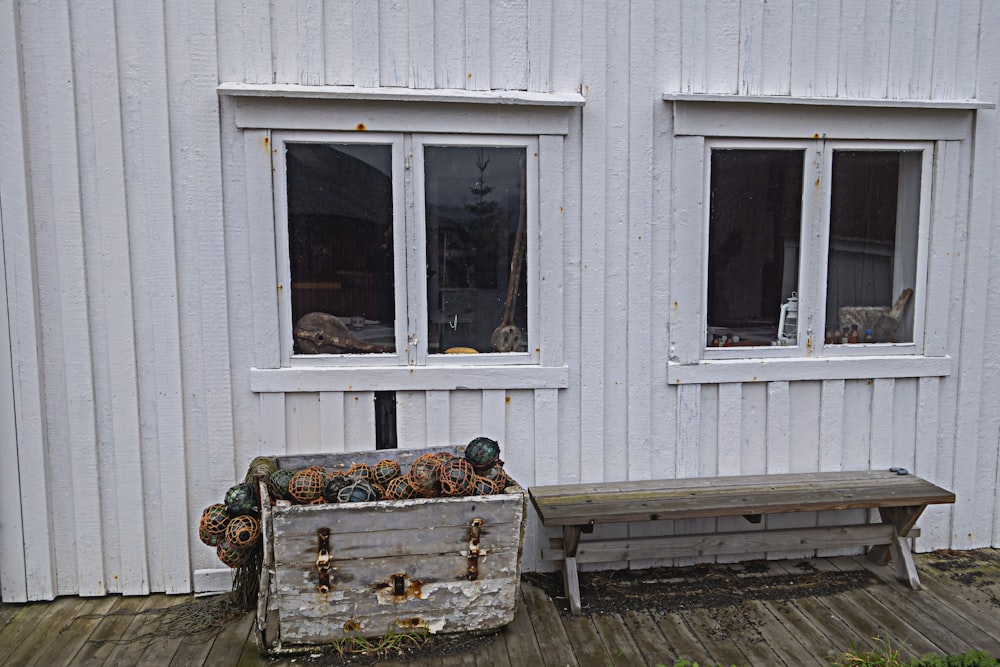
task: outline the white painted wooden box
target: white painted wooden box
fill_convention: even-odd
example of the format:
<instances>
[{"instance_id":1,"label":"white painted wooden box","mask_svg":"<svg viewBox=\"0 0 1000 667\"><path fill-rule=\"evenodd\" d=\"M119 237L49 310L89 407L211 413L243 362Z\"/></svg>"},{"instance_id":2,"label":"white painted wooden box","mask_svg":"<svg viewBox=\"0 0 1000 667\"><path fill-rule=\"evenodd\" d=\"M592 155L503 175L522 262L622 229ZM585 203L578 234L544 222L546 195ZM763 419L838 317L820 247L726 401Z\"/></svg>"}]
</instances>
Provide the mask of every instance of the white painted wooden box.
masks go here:
<instances>
[{"instance_id":1,"label":"white painted wooden box","mask_svg":"<svg viewBox=\"0 0 1000 667\"><path fill-rule=\"evenodd\" d=\"M495 630L513 621L519 587L525 504L525 491L512 481L503 493L496 495L293 506L282 500L272 507L265 484L261 484L264 563L261 572L257 619L257 638L260 651L272 653L295 652L323 646L349 636L378 637L394 631L427 628L431 633ZM279 468L297 468L313 465L346 471L353 463L373 463L386 458L396 459L405 470L421 453L448 451L460 456L465 446L412 450L387 450L341 454L275 457Z\"/></svg>"}]
</instances>

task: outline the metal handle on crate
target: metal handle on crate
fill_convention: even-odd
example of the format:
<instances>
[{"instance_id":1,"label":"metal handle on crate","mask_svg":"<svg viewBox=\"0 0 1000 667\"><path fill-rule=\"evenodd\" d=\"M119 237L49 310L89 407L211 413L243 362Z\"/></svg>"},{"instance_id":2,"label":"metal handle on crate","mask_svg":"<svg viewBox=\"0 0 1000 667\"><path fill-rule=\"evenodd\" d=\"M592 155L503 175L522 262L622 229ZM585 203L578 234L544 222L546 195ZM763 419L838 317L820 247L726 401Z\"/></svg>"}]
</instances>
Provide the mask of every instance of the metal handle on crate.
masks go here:
<instances>
[{"instance_id":1,"label":"metal handle on crate","mask_svg":"<svg viewBox=\"0 0 1000 667\"><path fill-rule=\"evenodd\" d=\"M480 548L481 529L484 523L484 519L476 517L470 522L469 529L469 541L467 559L467 578L470 580L476 580L479 574L478 567L478 558L486 552Z\"/></svg>"},{"instance_id":2,"label":"metal handle on crate","mask_svg":"<svg viewBox=\"0 0 1000 667\"><path fill-rule=\"evenodd\" d=\"M318 537L318 548L317 553L316 568L318 572L318 584L317 589L324 594L330 591L330 586L331 558L329 550L329 545L330 529L325 527L319 529L317 533Z\"/></svg>"}]
</instances>

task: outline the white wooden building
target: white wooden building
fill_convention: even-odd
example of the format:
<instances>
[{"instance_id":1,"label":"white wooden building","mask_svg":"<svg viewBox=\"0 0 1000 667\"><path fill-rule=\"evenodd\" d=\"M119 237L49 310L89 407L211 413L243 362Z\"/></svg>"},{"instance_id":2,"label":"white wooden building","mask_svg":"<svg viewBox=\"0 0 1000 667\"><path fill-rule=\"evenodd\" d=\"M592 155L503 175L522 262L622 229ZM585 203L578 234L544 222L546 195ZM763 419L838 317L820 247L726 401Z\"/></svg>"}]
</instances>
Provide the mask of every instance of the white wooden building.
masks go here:
<instances>
[{"instance_id":1,"label":"white wooden building","mask_svg":"<svg viewBox=\"0 0 1000 667\"><path fill-rule=\"evenodd\" d=\"M926 511L916 549L1000 547L1000 230L997 111L1000 94L1000 4L983 0L178 0L167 2L5 0L0 5L0 123L7 141L0 163L2 337L11 350L0 362L0 591L5 602L117 593L180 592L225 588L227 572L196 534L199 514L240 478L255 455L376 449L376 394L393 398L398 447L461 444L480 434L500 440L508 471L522 484L903 466L957 493L957 504ZM285 155L311 145L381 146L391 281L388 319L361 314L360 326L384 326L390 350L378 354L304 355L293 348L294 300L307 289L342 290L347 282L296 278L289 221L309 207L295 199ZM523 203L525 252L519 323L526 343L508 353L441 355L448 332L485 316L431 279L430 217L440 213L429 189L433 148L501 147L522 156ZM849 248L827 224L835 217L837 154L892 153L896 246L884 252L883 292L913 289L897 342L854 345L831 339L832 283L835 248ZM718 162L734 156L796 155L795 238L781 268L757 276L762 254L741 252L747 264L726 269L714 249ZM790 285L800 298L792 345L745 344L773 326ZM766 297L755 315L727 311L713 299L759 288ZM525 568L538 568L542 529L534 519L528 525ZM501 295L509 280L502 271L489 278ZM686 532L691 525L632 528Z\"/></svg>"}]
</instances>

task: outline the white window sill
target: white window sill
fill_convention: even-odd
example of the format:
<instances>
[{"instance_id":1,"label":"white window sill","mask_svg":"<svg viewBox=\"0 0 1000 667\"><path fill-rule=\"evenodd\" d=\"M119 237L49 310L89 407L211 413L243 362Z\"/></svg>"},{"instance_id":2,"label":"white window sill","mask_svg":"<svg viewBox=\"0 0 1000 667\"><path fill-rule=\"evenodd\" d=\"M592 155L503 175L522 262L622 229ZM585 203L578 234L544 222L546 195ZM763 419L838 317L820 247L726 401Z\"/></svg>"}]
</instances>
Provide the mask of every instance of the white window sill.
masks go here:
<instances>
[{"instance_id":1,"label":"white window sill","mask_svg":"<svg viewBox=\"0 0 1000 667\"><path fill-rule=\"evenodd\" d=\"M802 97L779 95L741 95L723 94L677 93L664 92L662 98L666 101L740 103L849 107L903 109L913 108L924 109L951 109L964 110L996 108L996 103L973 99L903 99L881 98L819 97Z\"/></svg>"},{"instance_id":2,"label":"white window sill","mask_svg":"<svg viewBox=\"0 0 1000 667\"><path fill-rule=\"evenodd\" d=\"M668 383L673 385L690 384L708 384L738 382L804 381L947 376L951 374L951 358L947 356L935 357L901 355L897 356L871 356L811 358L707 360L692 364L668 363L667 368Z\"/></svg>"},{"instance_id":3,"label":"white window sill","mask_svg":"<svg viewBox=\"0 0 1000 667\"><path fill-rule=\"evenodd\" d=\"M267 369L253 368L250 373L250 391L262 393L341 391L414 391L567 388L568 384L568 368L564 366L553 367L531 366L427 366L397 367L306 367Z\"/></svg>"}]
</instances>

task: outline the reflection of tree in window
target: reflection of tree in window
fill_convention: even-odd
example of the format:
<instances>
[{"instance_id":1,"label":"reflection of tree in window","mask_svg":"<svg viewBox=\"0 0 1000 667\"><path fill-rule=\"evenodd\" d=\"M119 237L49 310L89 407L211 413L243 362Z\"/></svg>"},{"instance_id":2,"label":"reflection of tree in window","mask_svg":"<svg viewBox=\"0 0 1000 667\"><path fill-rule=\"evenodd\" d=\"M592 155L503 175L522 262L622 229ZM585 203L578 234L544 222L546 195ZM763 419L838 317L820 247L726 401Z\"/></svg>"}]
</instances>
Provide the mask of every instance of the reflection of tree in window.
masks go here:
<instances>
[{"instance_id":1,"label":"reflection of tree in window","mask_svg":"<svg viewBox=\"0 0 1000 667\"><path fill-rule=\"evenodd\" d=\"M394 307L391 158L390 147L382 145L322 144L290 144L286 156L288 215L288 233L293 323L309 312L321 312L371 325L369 341L391 344L393 339ZM360 330L353 335L364 336Z\"/></svg>"},{"instance_id":2,"label":"reflection of tree in window","mask_svg":"<svg viewBox=\"0 0 1000 667\"><path fill-rule=\"evenodd\" d=\"M502 320L518 221L520 184L524 174L520 161L525 153L524 148L449 146L424 146L427 242L426 240L430 347L431 352L442 352L453 347L467 347L482 352L491 352L490 335ZM526 278L523 266L514 316L519 326L526 330Z\"/></svg>"},{"instance_id":3,"label":"reflection of tree in window","mask_svg":"<svg viewBox=\"0 0 1000 667\"><path fill-rule=\"evenodd\" d=\"M709 344L717 339L738 337L744 343L769 344L775 337L779 308L784 298L797 289L798 255L801 219L803 152L795 150L754 150L716 149L711 152L711 173L708 274L708 306Z\"/></svg>"}]
</instances>

